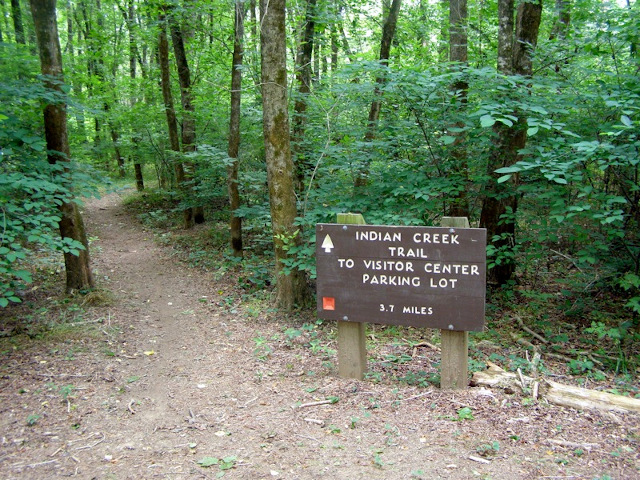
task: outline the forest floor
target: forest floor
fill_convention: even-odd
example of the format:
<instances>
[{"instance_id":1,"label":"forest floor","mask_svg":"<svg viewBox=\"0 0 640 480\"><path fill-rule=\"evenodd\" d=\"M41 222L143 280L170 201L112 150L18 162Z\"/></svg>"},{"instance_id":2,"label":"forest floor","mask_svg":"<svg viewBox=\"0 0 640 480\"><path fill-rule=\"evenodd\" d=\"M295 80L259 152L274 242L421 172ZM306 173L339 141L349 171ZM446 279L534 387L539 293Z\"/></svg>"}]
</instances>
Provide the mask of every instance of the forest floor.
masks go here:
<instances>
[{"instance_id":1,"label":"forest floor","mask_svg":"<svg viewBox=\"0 0 640 480\"><path fill-rule=\"evenodd\" d=\"M285 316L234 294L235 283L221 273L217 275L192 268L179 261L170 247L160 245L123 206L119 194L110 194L85 206L85 219L92 242L92 266L104 300L92 302L90 293L74 311L61 292L30 291L24 303L0 311L0 479L88 478L105 479L169 478L318 479L606 479L640 479L640 416L572 410L537 402L520 394L474 387L464 391L445 391L432 386L418 387L399 382L345 380L336 375L335 347L310 313ZM398 346L383 347L430 369L438 354L426 344L398 352ZM57 316L56 325L39 336L36 325Z\"/></svg>"}]
</instances>

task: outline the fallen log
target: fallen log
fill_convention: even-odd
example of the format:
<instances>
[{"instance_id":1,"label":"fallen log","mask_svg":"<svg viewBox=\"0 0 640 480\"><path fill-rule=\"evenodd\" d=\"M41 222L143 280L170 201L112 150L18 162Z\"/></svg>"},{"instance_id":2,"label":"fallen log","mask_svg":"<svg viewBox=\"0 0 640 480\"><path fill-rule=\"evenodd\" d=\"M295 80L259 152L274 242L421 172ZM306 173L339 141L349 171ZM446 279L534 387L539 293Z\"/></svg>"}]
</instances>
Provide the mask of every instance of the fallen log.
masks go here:
<instances>
[{"instance_id":1,"label":"fallen log","mask_svg":"<svg viewBox=\"0 0 640 480\"><path fill-rule=\"evenodd\" d=\"M551 404L585 410L612 411L626 413L640 413L640 399L633 398L579 387L561 384L550 380L542 380L539 390L539 396ZM537 381L530 377L522 376L506 371L493 363L486 371L474 372L471 382L471 386L479 386L494 387L512 390L519 388L526 394L525 387L530 384L534 386Z\"/></svg>"},{"instance_id":2,"label":"fallen log","mask_svg":"<svg viewBox=\"0 0 640 480\"><path fill-rule=\"evenodd\" d=\"M550 403L562 406L579 409L593 409L601 411L613 411L625 413L640 413L640 399L633 398L615 394L562 384L548 380L544 380L545 386L544 398Z\"/></svg>"}]
</instances>

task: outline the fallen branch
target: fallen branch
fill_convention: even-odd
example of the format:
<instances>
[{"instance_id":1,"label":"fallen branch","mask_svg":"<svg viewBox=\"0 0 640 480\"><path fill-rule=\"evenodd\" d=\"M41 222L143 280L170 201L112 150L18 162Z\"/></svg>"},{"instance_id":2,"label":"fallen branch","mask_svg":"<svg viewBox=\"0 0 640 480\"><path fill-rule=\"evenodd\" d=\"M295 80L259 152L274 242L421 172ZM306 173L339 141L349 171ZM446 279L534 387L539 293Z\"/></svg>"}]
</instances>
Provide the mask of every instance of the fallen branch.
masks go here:
<instances>
[{"instance_id":1,"label":"fallen branch","mask_svg":"<svg viewBox=\"0 0 640 480\"><path fill-rule=\"evenodd\" d=\"M539 392L542 398L552 404L571 408L595 410L605 412L640 413L640 399L636 399L599 391L561 384L550 380L544 380ZM471 382L471 386L481 386L505 388L511 388L515 385L520 387L523 383L527 384L535 380L524 375L520 377L512 372L507 372L495 364L490 363L490 367L486 370L481 372L474 372Z\"/></svg>"},{"instance_id":2,"label":"fallen branch","mask_svg":"<svg viewBox=\"0 0 640 480\"><path fill-rule=\"evenodd\" d=\"M636 399L619 395L562 384L548 380L544 380L548 386L544 395L545 399L551 403L572 408L581 409L594 409L604 411L615 411L625 413L633 412L640 413L640 399Z\"/></svg>"},{"instance_id":3,"label":"fallen branch","mask_svg":"<svg viewBox=\"0 0 640 480\"><path fill-rule=\"evenodd\" d=\"M441 351L440 347L437 346L426 341L414 344L406 340L405 339L414 350L418 347L427 347L437 352Z\"/></svg>"},{"instance_id":4,"label":"fallen branch","mask_svg":"<svg viewBox=\"0 0 640 480\"><path fill-rule=\"evenodd\" d=\"M32 468L36 467L53 463L58 463L58 460L54 459L54 460L45 461L37 463L26 465L26 467L31 468Z\"/></svg>"},{"instance_id":5,"label":"fallen branch","mask_svg":"<svg viewBox=\"0 0 640 480\"><path fill-rule=\"evenodd\" d=\"M96 442L90 445L86 445L81 447L77 447L76 450L81 450L90 449L96 446L104 441L106 437L103 433L102 435L102 438ZM93 435L100 435L100 433L97 433Z\"/></svg>"},{"instance_id":6,"label":"fallen branch","mask_svg":"<svg viewBox=\"0 0 640 480\"><path fill-rule=\"evenodd\" d=\"M320 425L321 427L325 425L325 422L322 420L311 418L304 418L304 421L315 424Z\"/></svg>"},{"instance_id":7,"label":"fallen branch","mask_svg":"<svg viewBox=\"0 0 640 480\"><path fill-rule=\"evenodd\" d=\"M468 458L469 459L476 462L481 463L488 464L492 463L489 460L479 457L471 455L469 455Z\"/></svg>"},{"instance_id":8,"label":"fallen branch","mask_svg":"<svg viewBox=\"0 0 640 480\"><path fill-rule=\"evenodd\" d=\"M303 408L316 406L330 404L336 403L335 400L329 399L326 400L311 402L299 405L297 408Z\"/></svg>"},{"instance_id":9,"label":"fallen branch","mask_svg":"<svg viewBox=\"0 0 640 480\"><path fill-rule=\"evenodd\" d=\"M520 328L531 335L535 338L539 340L543 343L547 344L550 342L546 338L527 327L519 316L514 317Z\"/></svg>"}]
</instances>

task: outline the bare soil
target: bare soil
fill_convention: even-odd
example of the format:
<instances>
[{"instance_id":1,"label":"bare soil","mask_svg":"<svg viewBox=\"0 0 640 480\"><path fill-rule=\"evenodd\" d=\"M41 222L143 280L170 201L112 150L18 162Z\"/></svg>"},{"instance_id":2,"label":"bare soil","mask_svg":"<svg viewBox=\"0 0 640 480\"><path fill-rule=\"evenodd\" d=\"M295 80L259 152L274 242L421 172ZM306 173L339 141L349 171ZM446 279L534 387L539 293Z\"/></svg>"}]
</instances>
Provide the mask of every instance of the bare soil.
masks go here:
<instances>
[{"instance_id":1,"label":"bare soil","mask_svg":"<svg viewBox=\"0 0 640 480\"><path fill-rule=\"evenodd\" d=\"M639 416L580 411L534 402L518 393L472 388L465 391L444 391L434 387L420 388L397 382L354 381L337 377L331 327L316 326L313 318L302 314L287 317L232 293L233 281L185 266L123 209L119 195L111 194L88 203L84 211L90 237L97 237L92 246L92 263L101 291L114 296L107 306L83 305L82 315L70 318L65 331L40 337L20 331L20 323L46 317L42 309L52 301L36 289L23 305L6 308L0 317L0 478L14 479L83 478L108 479L164 478L169 479L225 478L262 479L445 479L640 478L640 420ZM415 369L432 369L438 354L427 346L406 351ZM69 315L69 308L59 310L58 315ZM302 335L285 335L287 328Z\"/></svg>"}]
</instances>

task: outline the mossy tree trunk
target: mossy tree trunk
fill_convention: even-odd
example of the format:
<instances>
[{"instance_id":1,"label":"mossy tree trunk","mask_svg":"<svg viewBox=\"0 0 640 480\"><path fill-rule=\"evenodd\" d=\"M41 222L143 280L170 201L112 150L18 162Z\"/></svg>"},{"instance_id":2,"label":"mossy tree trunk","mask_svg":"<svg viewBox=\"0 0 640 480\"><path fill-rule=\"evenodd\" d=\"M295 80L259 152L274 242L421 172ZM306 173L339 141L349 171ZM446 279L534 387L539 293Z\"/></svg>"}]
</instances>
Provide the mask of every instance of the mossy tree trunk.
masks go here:
<instances>
[{"instance_id":1,"label":"mossy tree trunk","mask_svg":"<svg viewBox=\"0 0 640 480\"><path fill-rule=\"evenodd\" d=\"M56 0L31 0L30 2L39 52L42 73L45 78L46 87L62 94L63 76L62 61L56 19ZM69 293L76 290L85 290L95 287L89 261L89 248L82 216L75 201L64 202L60 207L61 219L59 223L60 234L62 238L69 238L82 244L85 248L76 255L68 252L64 253L66 276L66 288ZM70 158L70 150L68 138L66 106L62 103L48 103L44 109L44 123L49 163L68 162Z\"/></svg>"},{"instance_id":2,"label":"mossy tree trunk","mask_svg":"<svg viewBox=\"0 0 640 480\"><path fill-rule=\"evenodd\" d=\"M168 18L177 70L181 96L181 104L183 112L183 116L181 125L182 149L184 153L196 152L196 138L195 107L193 101L192 94L191 73L187 59L182 28L175 16L176 12L171 8L168 12ZM192 162L185 162L185 179L188 183L193 184L195 172L195 168ZM205 220L203 206L197 206L192 209L194 222L201 225Z\"/></svg>"},{"instance_id":3,"label":"mossy tree trunk","mask_svg":"<svg viewBox=\"0 0 640 480\"><path fill-rule=\"evenodd\" d=\"M285 0L261 0L261 64L263 119L263 129L272 226L275 248L277 304L282 310L289 310L304 300L305 283L301 272L296 270L287 275L283 274L283 265L282 260L287 258L284 239L294 242L296 238L294 222L297 211L294 183L294 167L291 156L289 122L287 95Z\"/></svg>"},{"instance_id":4,"label":"mossy tree trunk","mask_svg":"<svg viewBox=\"0 0 640 480\"><path fill-rule=\"evenodd\" d=\"M177 157L181 153L177 119L174 106L171 88L171 82L169 66L169 57L165 15L162 12L159 16L159 21L160 29L158 41L158 58L160 66L161 78L161 86L168 129L170 147ZM174 171L178 188L184 188L186 177L182 161L178 158L173 158L172 161L174 167ZM193 208L185 208L183 212L183 222L184 228L190 228L193 224Z\"/></svg>"},{"instance_id":5,"label":"mossy tree trunk","mask_svg":"<svg viewBox=\"0 0 640 480\"><path fill-rule=\"evenodd\" d=\"M238 183L238 159L240 140L241 99L243 52L244 22L244 0L236 0L235 5L234 38L234 46L232 62L230 121L228 149L228 154L231 161L227 166L227 182L230 210L230 240L233 257L243 257L242 226L242 219L235 214L235 210L240 206L240 197Z\"/></svg>"},{"instance_id":6,"label":"mossy tree trunk","mask_svg":"<svg viewBox=\"0 0 640 480\"><path fill-rule=\"evenodd\" d=\"M518 176L514 175L510 181L499 184L495 170L513 165L521 159L520 151L526 146L527 121L523 112L514 111L513 115L519 119L511 128L499 122L494 125L494 147L490 155L487 172L490 179L487 185L480 220L480 226L486 228L488 239L497 250L500 261L488 272L488 280L501 286L506 283L514 276L516 264L513 251L515 246L516 224L516 216L518 205ZM518 5L514 33L513 12L514 0L499 0L498 68L501 73L532 76L532 53L537 43L542 11L542 2L524 2ZM527 95L525 90L521 95Z\"/></svg>"}]
</instances>

